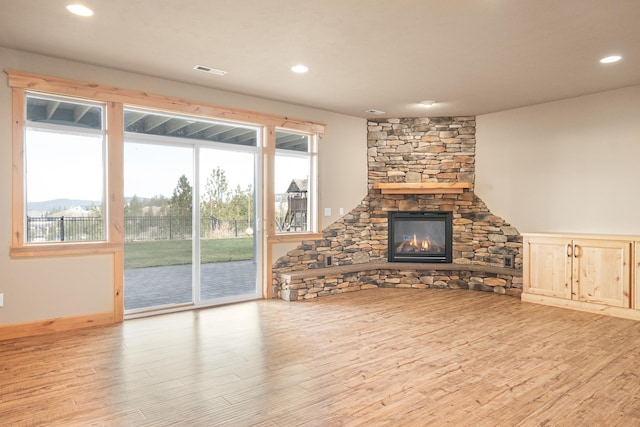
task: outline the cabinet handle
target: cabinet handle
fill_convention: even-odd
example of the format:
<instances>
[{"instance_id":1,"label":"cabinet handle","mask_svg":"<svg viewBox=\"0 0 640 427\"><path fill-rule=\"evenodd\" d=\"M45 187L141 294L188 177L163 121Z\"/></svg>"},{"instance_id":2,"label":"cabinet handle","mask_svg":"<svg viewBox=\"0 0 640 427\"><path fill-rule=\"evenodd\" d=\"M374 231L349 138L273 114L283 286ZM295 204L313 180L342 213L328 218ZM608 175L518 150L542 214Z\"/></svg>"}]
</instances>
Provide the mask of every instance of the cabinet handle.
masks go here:
<instances>
[{"instance_id":1,"label":"cabinet handle","mask_svg":"<svg viewBox=\"0 0 640 427\"><path fill-rule=\"evenodd\" d=\"M579 256L579 247L578 245L574 245L574 247L573 254L574 258L578 258Z\"/></svg>"},{"instance_id":2,"label":"cabinet handle","mask_svg":"<svg viewBox=\"0 0 640 427\"><path fill-rule=\"evenodd\" d=\"M572 251L572 247L571 244L567 244L567 257L571 257L573 253Z\"/></svg>"}]
</instances>

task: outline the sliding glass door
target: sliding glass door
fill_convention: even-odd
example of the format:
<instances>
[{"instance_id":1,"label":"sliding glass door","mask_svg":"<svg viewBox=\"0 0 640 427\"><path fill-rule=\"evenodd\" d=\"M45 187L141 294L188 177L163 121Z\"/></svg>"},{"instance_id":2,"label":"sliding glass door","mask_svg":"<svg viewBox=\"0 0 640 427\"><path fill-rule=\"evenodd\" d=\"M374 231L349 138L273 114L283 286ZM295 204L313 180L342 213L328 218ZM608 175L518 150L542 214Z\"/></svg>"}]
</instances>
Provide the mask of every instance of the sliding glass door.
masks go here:
<instances>
[{"instance_id":1,"label":"sliding glass door","mask_svg":"<svg viewBox=\"0 0 640 427\"><path fill-rule=\"evenodd\" d=\"M125 254L125 315L135 316L156 312L206 306L261 297L259 282L260 245L255 244L259 238L256 195L259 146L258 129L176 116L170 116L139 110L125 110L125 117Z\"/></svg>"},{"instance_id":2,"label":"sliding glass door","mask_svg":"<svg viewBox=\"0 0 640 427\"><path fill-rule=\"evenodd\" d=\"M193 303L193 176L193 148L188 146L172 146L126 142L125 147L125 273L125 311L137 311L153 307L160 308Z\"/></svg>"},{"instance_id":3,"label":"sliding glass door","mask_svg":"<svg viewBox=\"0 0 640 427\"><path fill-rule=\"evenodd\" d=\"M199 152L200 212L200 298L204 300L224 298L231 298L238 295L250 295L257 294L256 271L255 192L255 179L256 157L254 153L205 148L201 148Z\"/></svg>"}]
</instances>

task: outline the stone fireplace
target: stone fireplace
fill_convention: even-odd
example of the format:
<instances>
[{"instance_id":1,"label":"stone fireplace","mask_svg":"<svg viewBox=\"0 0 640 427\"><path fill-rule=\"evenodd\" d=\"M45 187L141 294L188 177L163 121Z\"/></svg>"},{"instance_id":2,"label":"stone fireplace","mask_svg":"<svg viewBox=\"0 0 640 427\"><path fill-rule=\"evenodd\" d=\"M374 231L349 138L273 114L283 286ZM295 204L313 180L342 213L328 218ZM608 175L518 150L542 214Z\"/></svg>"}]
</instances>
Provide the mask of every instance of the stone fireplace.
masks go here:
<instances>
[{"instance_id":1,"label":"stone fireplace","mask_svg":"<svg viewBox=\"0 0 640 427\"><path fill-rule=\"evenodd\" d=\"M463 288L519 295L522 287L522 239L518 231L503 219L493 213L474 192L475 166L475 117L457 117L374 119L368 121L367 161L368 165L368 193L359 204L344 216L324 229L322 239L303 241L298 247L276 261L273 266L273 296L286 299L304 299L373 287L424 287ZM378 268L371 270L372 264L385 263L389 260L389 212L449 213L451 217L451 256L444 261L441 269L420 267L420 272L397 268L393 270ZM313 269L327 272L342 271L341 275L313 279ZM332 270L325 268L328 255L332 258ZM289 273L297 273L296 284L285 282L293 280ZM431 265L406 262L407 265Z\"/></svg>"},{"instance_id":2,"label":"stone fireplace","mask_svg":"<svg viewBox=\"0 0 640 427\"><path fill-rule=\"evenodd\" d=\"M390 211L388 222L388 262L395 262L452 263L452 212Z\"/></svg>"}]
</instances>

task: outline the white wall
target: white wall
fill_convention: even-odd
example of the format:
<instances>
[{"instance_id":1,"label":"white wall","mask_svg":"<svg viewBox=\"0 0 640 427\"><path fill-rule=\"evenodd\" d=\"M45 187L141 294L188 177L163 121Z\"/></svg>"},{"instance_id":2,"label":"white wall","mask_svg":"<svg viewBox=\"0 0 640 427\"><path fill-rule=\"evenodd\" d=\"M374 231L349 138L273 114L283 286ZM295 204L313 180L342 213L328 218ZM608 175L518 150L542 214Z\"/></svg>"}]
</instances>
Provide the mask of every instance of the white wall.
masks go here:
<instances>
[{"instance_id":1,"label":"white wall","mask_svg":"<svg viewBox=\"0 0 640 427\"><path fill-rule=\"evenodd\" d=\"M320 142L319 175L320 207L332 207L332 217L321 217L322 224L326 226L337 219L339 206L347 212L358 204L366 194L366 120L293 105L134 74L0 48L0 67L113 86L224 106L303 119L327 124L325 137ZM0 293L4 293L5 304L0 309L0 325L112 311L113 264L111 255L73 256L61 258L11 259L9 253L11 226L11 93L3 73L0 88ZM275 253L282 252L291 245L283 245L283 250L274 249Z\"/></svg>"},{"instance_id":2,"label":"white wall","mask_svg":"<svg viewBox=\"0 0 640 427\"><path fill-rule=\"evenodd\" d=\"M501 216L522 232L577 232L582 233L640 235L640 199L638 195L640 180L640 85L627 88L506 111L477 117L476 182L476 192L496 215Z\"/></svg>"}]
</instances>

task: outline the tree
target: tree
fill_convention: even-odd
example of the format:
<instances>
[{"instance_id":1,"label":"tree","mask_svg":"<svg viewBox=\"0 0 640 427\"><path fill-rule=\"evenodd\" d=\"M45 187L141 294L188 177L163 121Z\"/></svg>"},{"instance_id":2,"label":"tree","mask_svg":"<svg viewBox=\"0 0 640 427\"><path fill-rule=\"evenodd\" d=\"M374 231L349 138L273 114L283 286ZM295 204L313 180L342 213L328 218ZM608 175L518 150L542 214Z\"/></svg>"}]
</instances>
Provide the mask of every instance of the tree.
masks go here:
<instances>
[{"instance_id":1,"label":"tree","mask_svg":"<svg viewBox=\"0 0 640 427\"><path fill-rule=\"evenodd\" d=\"M162 216L167 215L169 201L164 195L160 194L152 197L149 201L149 206L152 207L151 211L157 212L158 215ZM153 209L157 207L159 209Z\"/></svg>"},{"instance_id":2,"label":"tree","mask_svg":"<svg viewBox=\"0 0 640 427\"><path fill-rule=\"evenodd\" d=\"M245 220L250 221L253 217L253 195L252 186L250 185L244 190L238 185L231 196L227 204L225 212L228 219L237 220Z\"/></svg>"},{"instance_id":3,"label":"tree","mask_svg":"<svg viewBox=\"0 0 640 427\"><path fill-rule=\"evenodd\" d=\"M135 193L129 202L125 207L125 216L140 216L142 213L142 207L143 209L142 203L137 196Z\"/></svg>"},{"instance_id":4,"label":"tree","mask_svg":"<svg viewBox=\"0 0 640 427\"><path fill-rule=\"evenodd\" d=\"M178 216L186 216L191 217L192 213L192 188L186 176L183 174L179 179L172 196L169 205L169 211L171 215Z\"/></svg>"},{"instance_id":5,"label":"tree","mask_svg":"<svg viewBox=\"0 0 640 427\"><path fill-rule=\"evenodd\" d=\"M219 167L215 167L208 178L207 177L205 188L205 194L203 202L205 206L207 215L219 219L223 219L223 210L224 204L227 198L228 186L228 182L226 176L225 171Z\"/></svg>"},{"instance_id":6,"label":"tree","mask_svg":"<svg viewBox=\"0 0 640 427\"><path fill-rule=\"evenodd\" d=\"M89 217L101 218L102 216L102 205L96 205L92 203L91 207L90 208L90 212Z\"/></svg>"}]
</instances>

